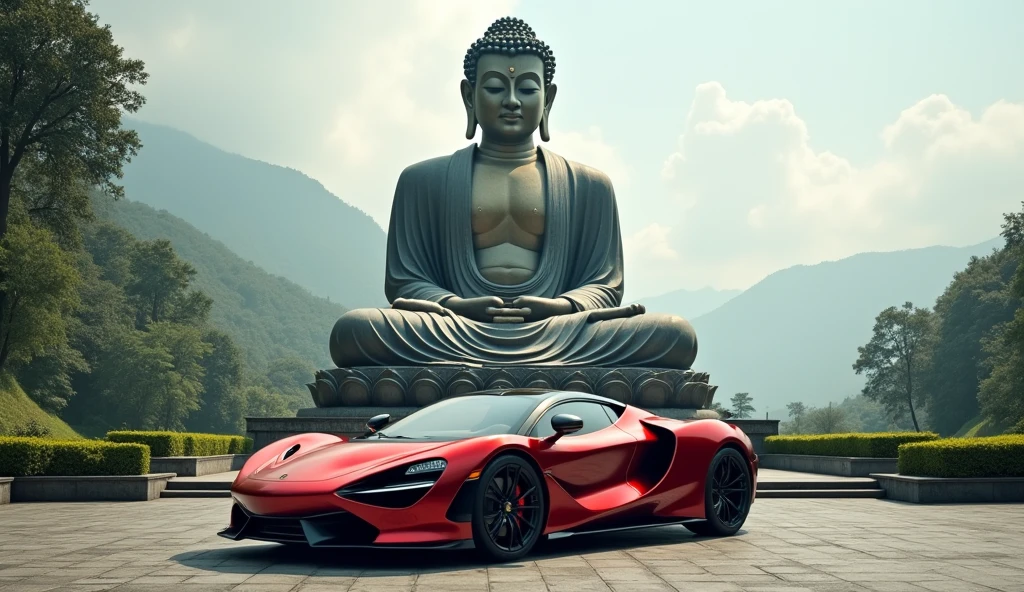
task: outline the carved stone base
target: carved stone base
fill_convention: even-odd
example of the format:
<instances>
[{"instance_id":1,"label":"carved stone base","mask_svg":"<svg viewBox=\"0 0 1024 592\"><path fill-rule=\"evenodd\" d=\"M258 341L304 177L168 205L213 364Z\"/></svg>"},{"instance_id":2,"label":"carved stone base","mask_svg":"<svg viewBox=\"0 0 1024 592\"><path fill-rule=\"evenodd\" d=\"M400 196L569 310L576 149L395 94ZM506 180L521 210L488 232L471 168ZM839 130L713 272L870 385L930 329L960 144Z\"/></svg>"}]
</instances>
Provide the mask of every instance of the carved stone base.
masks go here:
<instances>
[{"instance_id":1,"label":"carved stone base","mask_svg":"<svg viewBox=\"0 0 1024 592\"><path fill-rule=\"evenodd\" d=\"M709 375L703 372L642 368L549 367L474 367L453 365L422 367L372 367L338 368L317 371L314 382L307 384L317 408L355 407L421 407L451 396L479 390L515 388L544 388L593 393L644 408L669 408L698 410L710 408L717 386L709 385Z\"/></svg>"}]
</instances>

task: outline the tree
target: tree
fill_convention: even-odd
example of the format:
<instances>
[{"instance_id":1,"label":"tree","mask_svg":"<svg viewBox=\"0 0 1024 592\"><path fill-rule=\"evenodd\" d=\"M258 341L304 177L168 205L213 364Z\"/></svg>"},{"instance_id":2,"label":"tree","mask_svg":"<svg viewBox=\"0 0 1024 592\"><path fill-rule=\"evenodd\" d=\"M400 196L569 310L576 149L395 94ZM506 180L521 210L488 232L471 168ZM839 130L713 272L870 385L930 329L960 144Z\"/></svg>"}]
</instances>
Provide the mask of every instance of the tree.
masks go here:
<instances>
[{"instance_id":1,"label":"tree","mask_svg":"<svg viewBox=\"0 0 1024 592\"><path fill-rule=\"evenodd\" d=\"M733 416L738 419L749 418L755 410L752 404L752 399L749 393L736 393L731 398Z\"/></svg>"},{"instance_id":2,"label":"tree","mask_svg":"<svg viewBox=\"0 0 1024 592\"><path fill-rule=\"evenodd\" d=\"M168 240L140 241L134 245L130 263L131 279L125 288L126 293L133 298L136 304L136 326L141 329L148 324L168 320L181 321L181 317L167 319L185 310L184 320L204 322L210 310L210 300L201 294L186 292L196 273L195 267L178 257ZM199 319L191 318L199 315Z\"/></svg>"},{"instance_id":3,"label":"tree","mask_svg":"<svg viewBox=\"0 0 1024 592\"><path fill-rule=\"evenodd\" d=\"M999 327L983 346L990 357L986 364L991 374L981 382L978 396L983 415L999 424L1018 424L1024 421L1024 265L1018 265L1011 286L1011 294L1016 300L1017 307L1012 320ZM1006 250L1019 261L1024 257L1024 211L1017 213L1005 214L1002 235L1006 241Z\"/></svg>"},{"instance_id":4,"label":"tree","mask_svg":"<svg viewBox=\"0 0 1024 592\"><path fill-rule=\"evenodd\" d=\"M71 256L59 248L53 241L51 233L30 223L19 223L12 226L0 244L0 291L7 295L0 303L0 370L26 363L35 357L66 343L67 316L77 307L79 300L76 289L80 280Z\"/></svg>"},{"instance_id":5,"label":"tree","mask_svg":"<svg viewBox=\"0 0 1024 592\"><path fill-rule=\"evenodd\" d=\"M158 395L157 403L159 411L157 427L164 429L179 430L184 429L184 422L190 414L199 410L203 386L204 369L202 363L203 358L212 351L212 346L203 341L201 331L193 327L164 322L150 324L143 337L153 348L162 348L171 354L171 367L165 387Z\"/></svg>"},{"instance_id":6,"label":"tree","mask_svg":"<svg viewBox=\"0 0 1024 592\"><path fill-rule=\"evenodd\" d=\"M982 342L992 336L999 326L1012 319L1020 301L1011 292L1010 286L1019 261L1012 250L1004 249L984 257L973 257L963 271L956 273L953 280L936 302L935 311L937 335L928 357L930 362L923 378L931 427L944 435L950 435L958 431L964 423L979 414L979 382L989 376L988 353L982 347Z\"/></svg>"},{"instance_id":7,"label":"tree","mask_svg":"<svg viewBox=\"0 0 1024 592\"><path fill-rule=\"evenodd\" d=\"M77 373L87 372L89 368L82 355L78 350L72 347L65 340L36 358L16 372L18 382L28 396L32 399L44 410L53 414L58 414L64 410L76 392L71 379Z\"/></svg>"},{"instance_id":8,"label":"tree","mask_svg":"<svg viewBox=\"0 0 1024 592\"><path fill-rule=\"evenodd\" d=\"M147 78L142 61L123 58L123 49L115 44L109 26L100 26L96 15L87 12L85 0L0 0L0 116L0 240L7 234L12 183L16 172L25 159L33 159L42 171L58 171L102 188L118 197L124 190L113 181L121 176L123 163L135 155L141 145L135 131L121 129L121 111L136 112L144 102L143 96L132 87L145 84Z\"/></svg>"},{"instance_id":9,"label":"tree","mask_svg":"<svg viewBox=\"0 0 1024 592\"><path fill-rule=\"evenodd\" d=\"M857 374L866 374L867 382L863 390L864 395L883 404L894 419L900 419L904 413L909 413L915 430L920 432L920 427L915 411L915 406L924 403L924 391L921 384L928 362L927 356L934 337L934 317L931 311L915 307L908 301L900 308L890 307L882 311L876 318L871 340L865 345L858 348L859 357L852 367Z\"/></svg>"},{"instance_id":10,"label":"tree","mask_svg":"<svg viewBox=\"0 0 1024 592\"><path fill-rule=\"evenodd\" d=\"M141 144L135 131L121 129L121 113L138 111L145 99L131 87L147 82L143 62L124 58L108 27L99 25L96 16L86 11L86 0L0 0L0 187L0 242L7 237L11 227L10 216L15 185L25 188L23 197L28 215L59 233L69 227L63 216L82 216L86 187L94 185L119 198L124 190L113 181L122 176L122 164L135 155ZM32 309L7 302L18 297L7 291L12 284L4 269L0 271L0 334L12 334L11 324L28 325L21 317ZM20 168L25 172L24 184L15 177ZM5 359L11 352L0 354Z\"/></svg>"},{"instance_id":11,"label":"tree","mask_svg":"<svg viewBox=\"0 0 1024 592\"><path fill-rule=\"evenodd\" d=\"M801 434L802 432L804 417L807 411L805 405L801 402L792 402L787 405L788 415L792 420L790 423L791 432L795 434Z\"/></svg>"},{"instance_id":12,"label":"tree","mask_svg":"<svg viewBox=\"0 0 1024 592\"><path fill-rule=\"evenodd\" d=\"M1014 212L1003 214L1004 222L1001 226L1002 228L1001 235L1005 241L1005 249L1014 250L1020 247L1024 247L1024 207L1021 212ZM1024 201L1020 202L1024 206Z\"/></svg>"},{"instance_id":13,"label":"tree","mask_svg":"<svg viewBox=\"0 0 1024 592\"><path fill-rule=\"evenodd\" d=\"M821 434L842 433L850 430L848 419L845 412L839 406L833 406L831 402L828 407L811 409L806 415L805 421L808 433Z\"/></svg>"},{"instance_id":14,"label":"tree","mask_svg":"<svg viewBox=\"0 0 1024 592\"><path fill-rule=\"evenodd\" d=\"M188 418L186 425L190 431L214 433L230 433L238 431L239 425L245 409L245 398L241 390L243 367L241 352L228 335L216 330L207 330L203 337L203 341L210 345L210 351L202 360L204 375L202 380L203 390L200 410Z\"/></svg>"},{"instance_id":15,"label":"tree","mask_svg":"<svg viewBox=\"0 0 1024 592\"><path fill-rule=\"evenodd\" d=\"M102 419L108 427L125 426L138 429L182 429L186 418L199 408L203 375L202 358L212 350L202 339L201 333L197 328L167 323L152 323L145 332L129 329L111 341L107 350L102 353L93 372L105 411Z\"/></svg>"}]
</instances>

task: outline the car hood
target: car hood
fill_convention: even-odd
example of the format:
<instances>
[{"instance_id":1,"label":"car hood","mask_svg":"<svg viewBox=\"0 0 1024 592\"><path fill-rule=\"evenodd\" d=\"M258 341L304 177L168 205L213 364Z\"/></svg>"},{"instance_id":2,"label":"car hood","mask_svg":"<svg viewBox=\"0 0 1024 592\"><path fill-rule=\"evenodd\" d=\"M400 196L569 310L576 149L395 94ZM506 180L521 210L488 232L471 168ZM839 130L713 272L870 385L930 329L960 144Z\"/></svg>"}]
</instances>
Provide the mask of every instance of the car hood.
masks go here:
<instances>
[{"instance_id":1,"label":"car hood","mask_svg":"<svg viewBox=\"0 0 1024 592\"><path fill-rule=\"evenodd\" d=\"M407 442L398 440L378 441L361 441L357 440L326 445L304 453L301 449L284 461L276 460L255 470L248 478L263 481L276 481L285 479L289 482L304 481L324 481L366 469L386 466L405 458L414 456L449 445L451 441L439 442L420 441L416 442Z\"/></svg>"}]
</instances>

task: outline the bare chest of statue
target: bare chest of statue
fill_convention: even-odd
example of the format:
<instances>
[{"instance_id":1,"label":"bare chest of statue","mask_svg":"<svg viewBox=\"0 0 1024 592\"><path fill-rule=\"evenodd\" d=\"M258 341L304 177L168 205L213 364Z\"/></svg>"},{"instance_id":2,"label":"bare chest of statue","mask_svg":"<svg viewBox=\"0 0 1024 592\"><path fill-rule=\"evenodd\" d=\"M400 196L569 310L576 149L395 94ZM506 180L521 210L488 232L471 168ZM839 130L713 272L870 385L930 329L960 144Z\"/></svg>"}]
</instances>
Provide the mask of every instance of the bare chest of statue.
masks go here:
<instances>
[{"instance_id":1,"label":"bare chest of statue","mask_svg":"<svg viewBox=\"0 0 1024 592\"><path fill-rule=\"evenodd\" d=\"M534 153L531 157L512 159L485 155L478 151L474 162L472 192L472 227L476 262L482 276L488 280L501 285L515 285L529 280L537 271L545 232L545 213L546 177L543 163Z\"/></svg>"}]
</instances>

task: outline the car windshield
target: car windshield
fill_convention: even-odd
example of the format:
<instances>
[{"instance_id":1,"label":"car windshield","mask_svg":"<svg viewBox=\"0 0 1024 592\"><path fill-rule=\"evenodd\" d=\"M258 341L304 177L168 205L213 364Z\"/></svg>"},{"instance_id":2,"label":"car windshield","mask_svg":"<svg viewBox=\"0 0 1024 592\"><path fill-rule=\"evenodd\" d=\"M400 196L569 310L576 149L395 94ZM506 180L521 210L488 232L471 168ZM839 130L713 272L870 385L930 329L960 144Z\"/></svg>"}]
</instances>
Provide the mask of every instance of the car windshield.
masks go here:
<instances>
[{"instance_id":1,"label":"car windshield","mask_svg":"<svg viewBox=\"0 0 1024 592\"><path fill-rule=\"evenodd\" d=\"M515 433L540 401L537 396L525 395L469 395L444 400L424 408L381 430L384 438L420 438L459 439L490 435Z\"/></svg>"}]
</instances>

